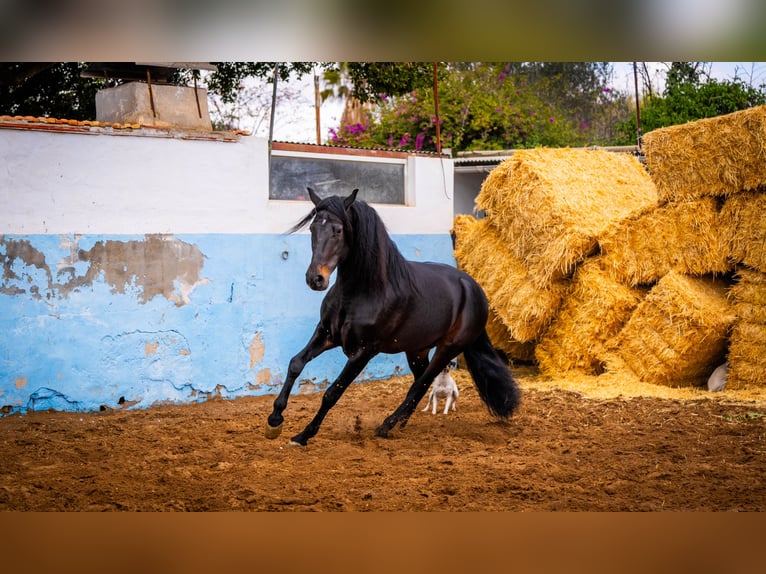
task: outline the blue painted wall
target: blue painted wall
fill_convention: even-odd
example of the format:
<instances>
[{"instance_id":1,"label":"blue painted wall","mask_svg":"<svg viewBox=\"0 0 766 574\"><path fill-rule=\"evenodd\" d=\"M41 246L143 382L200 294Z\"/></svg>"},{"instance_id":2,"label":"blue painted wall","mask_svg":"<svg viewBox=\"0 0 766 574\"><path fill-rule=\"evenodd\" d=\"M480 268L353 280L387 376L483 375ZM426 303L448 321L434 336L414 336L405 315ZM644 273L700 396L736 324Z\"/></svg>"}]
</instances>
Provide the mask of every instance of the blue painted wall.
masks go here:
<instances>
[{"instance_id":1,"label":"blue painted wall","mask_svg":"<svg viewBox=\"0 0 766 574\"><path fill-rule=\"evenodd\" d=\"M304 346L316 326L322 294L311 291L305 284L305 271L311 257L308 233L283 234L312 208L311 202L271 200L269 142L262 138L155 128L125 129L59 125L23 120L4 121L0 116L0 321L0 413L33 409L96 410L100 408L143 408L163 402L177 403L276 392L283 382L290 358ZM276 153L359 161L399 162L405 169L405 205L374 205L406 258L454 263L449 233L453 220L451 159L422 154L369 154L304 146L300 151L284 147ZM335 378L346 361L341 351L332 350L308 365L295 391L312 392ZM380 378L408 370L403 356L375 358L360 378ZM365 198L364 182L359 182L361 200Z\"/></svg>"},{"instance_id":2,"label":"blue painted wall","mask_svg":"<svg viewBox=\"0 0 766 574\"><path fill-rule=\"evenodd\" d=\"M304 234L204 234L167 234L161 238L180 262L199 256L201 263L192 276L182 268L158 268L157 260L142 260L145 244L158 238L145 235L0 235L0 406L7 412L49 409L91 411L103 408L143 408L162 403L178 403L205 400L213 396L231 397L278 392L290 358L305 345L315 326L324 294L311 291L303 282L310 256L310 238ZM454 264L449 234L394 234L399 248L408 259L437 261ZM308 364L295 391L314 391L341 370L346 358L336 348ZM359 379L373 379L409 372L403 354L376 357ZM114 250L133 249L123 267L106 267L105 245ZM166 283L155 289L158 276Z\"/></svg>"}]
</instances>

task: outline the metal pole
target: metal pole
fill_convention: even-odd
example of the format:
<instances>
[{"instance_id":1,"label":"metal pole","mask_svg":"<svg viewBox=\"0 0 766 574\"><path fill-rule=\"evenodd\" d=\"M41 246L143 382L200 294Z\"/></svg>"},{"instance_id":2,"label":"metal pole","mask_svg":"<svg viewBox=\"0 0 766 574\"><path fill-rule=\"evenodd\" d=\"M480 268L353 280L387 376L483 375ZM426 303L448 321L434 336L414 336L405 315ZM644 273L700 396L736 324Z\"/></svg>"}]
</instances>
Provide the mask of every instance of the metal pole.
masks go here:
<instances>
[{"instance_id":1,"label":"metal pole","mask_svg":"<svg viewBox=\"0 0 766 574\"><path fill-rule=\"evenodd\" d=\"M278 62L274 62L273 84L271 110L269 122L269 133L267 154L268 158L269 195L271 198L271 184L272 180L271 175L271 170L272 150L275 109L276 105L278 73L277 75L278 68Z\"/></svg>"},{"instance_id":2,"label":"metal pole","mask_svg":"<svg viewBox=\"0 0 766 574\"><path fill-rule=\"evenodd\" d=\"M274 65L273 80L273 86L271 108L270 119L269 134L268 145L270 154L272 145L273 137L274 121L277 93L278 71L278 67L279 63L275 61Z\"/></svg>"},{"instance_id":3,"label":"metal pole","mask_svg":"<svg viewBox=\"0 0 766 574\"><path fill-rule=\"evenodd\" d=\"M320 110L321 104L320 100L319 83L319 79L314 70L314 80L315 102L315 110L316 132L316 143L321 146L321 131Z\"/></svg>"},{"instance_id":4,"label":"metal pole","mask_svg":"<svg viewBox=\"0 0 766 574\"><path fill-rule=\"evenodd\" d=\"M434 102L435 110L436 132L436 147L437 153L441 154L440 122L439 119L438 90L438 62L434 62L433 67L433 84Z\"/></svg>"},{"instance_id":5,"label":"metal pole","mask_svg":"<svg viewBox=\"0 0 766 574\"><path fill-rule=\"evenodd\" d=\"M194 70L193 72L195 97L198 113L199 118L202 118L201 106L200 103L199 98L197 78L199 74L199 70Z\"/></svg>"},{"instance_id":6,"label":"metal pole","mask_svg":"<svg viewBox=\"0 0 766 574\"><path fill-rule=\"evenodd\" d=\"M150 69L147 67L146 71L148 91L149 92L150 104L154 119L157 115L153 94L151 80L151 76Z\"/></svg>"},{"instance_id":7,"label":"metal pole","mask_svg":"<svg viewBox=\"0 0 766 574\"><path fill-rule=\"evenodd\" d=\"M637 133L637 144L640 152L642 145L642 132L640 112L639 102L638 83L637 64L634 60L633 65L634 79L635 95L636 111Z\"/></svg>"}]
</instances>

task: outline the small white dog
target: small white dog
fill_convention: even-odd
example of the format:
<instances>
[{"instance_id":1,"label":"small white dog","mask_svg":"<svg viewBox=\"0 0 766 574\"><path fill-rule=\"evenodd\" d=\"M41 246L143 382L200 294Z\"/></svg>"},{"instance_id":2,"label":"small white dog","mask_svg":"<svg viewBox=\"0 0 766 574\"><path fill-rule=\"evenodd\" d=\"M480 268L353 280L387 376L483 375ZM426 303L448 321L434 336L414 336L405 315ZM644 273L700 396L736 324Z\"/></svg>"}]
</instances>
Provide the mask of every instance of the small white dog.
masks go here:
<instances>
[{"instance_id":1,"label":"small white dog","mask_svg":"<svg viewBox=\"0 0 766 574\"><path fill-rule=\"evenodd\" d=\"M444 413L447 414L450 408L454 411L456 410L456 402L459 395L459 391L455 381L450 374L450 370L457 367L457 363L453 359L433 381L432 386L426 406L421 410L426 411L432 406L432 414L436 415L438 399L442 398L446 399Z\"/></svg>"}]
</instances>

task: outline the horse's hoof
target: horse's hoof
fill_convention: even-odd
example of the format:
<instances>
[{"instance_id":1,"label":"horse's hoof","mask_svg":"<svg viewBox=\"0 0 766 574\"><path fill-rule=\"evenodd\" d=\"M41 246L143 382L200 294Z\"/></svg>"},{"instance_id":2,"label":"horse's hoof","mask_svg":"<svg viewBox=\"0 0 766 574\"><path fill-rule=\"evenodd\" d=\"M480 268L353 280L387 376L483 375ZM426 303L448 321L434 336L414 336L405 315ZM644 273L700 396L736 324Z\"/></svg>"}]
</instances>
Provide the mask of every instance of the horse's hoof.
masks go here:
<instances>
[{"instance_id":1,"label":"horse's hoof","mask_svg":"<svg viewBox=\"0 0 766 574\"><path fill-rule=\"evenodd\" d=\"M265 437L268 439L274 439L280 436L282 430L283 422L276 426L272 426L267 423L265 430Z\"/></svg>"},{"instance_id":2,"label":"horse's hoof","mask_svg":"<svg viewBox=\"0 0 766 574\"><path fill-rule=\"evenodd\" d=\"M291 439L289 445L294 446L305 447L307 444L307 439L301 439L299 434Z\"/></svg>"},{"instance_id":3,"label":"horse's hoof","mask_svg":"<svg viewBox=\"0 0 766 574\"><path fill-rule=\"evenodd\" d=\"M375 431L376 436L380 437L381 438L388 438L388 434L389 430L381 426L382 427L378 427Z\"/></svg>"}]
</instances>

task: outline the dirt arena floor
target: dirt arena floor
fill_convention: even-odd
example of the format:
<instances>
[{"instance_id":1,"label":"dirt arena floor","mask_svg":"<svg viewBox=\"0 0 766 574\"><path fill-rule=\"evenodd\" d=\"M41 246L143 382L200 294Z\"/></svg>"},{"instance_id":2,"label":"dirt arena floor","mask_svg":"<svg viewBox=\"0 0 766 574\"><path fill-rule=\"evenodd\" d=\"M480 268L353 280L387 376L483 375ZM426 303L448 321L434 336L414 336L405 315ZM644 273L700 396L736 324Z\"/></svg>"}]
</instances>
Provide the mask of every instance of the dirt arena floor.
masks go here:
<instances>
[{"instance_id":1,"label":"dirt arena floor","mask_svg":"<svg viewBox=\"0 0 766 574\"><path fill-rule=\"evenodd\" d=\"M282 436L275 440L264 439L263 428L274 397L264 396L138 410L91 413L37 412L0 418L0 511L700 511L766 511L766 400L760 396L744 398L735 392L711 393L697 389L640 393L578 389L577 382L544 381L530 372L518 372L524 403L510 422L493 420L480 401L467 374L458 369L456 376L461 392L457 412L446 415L416 411L405 430L395 430L388 439L376 438L373 430L400 402L411 379L404 377L352 385L306 448L289 445L289 438L302 429L318 408L320 394L301 394L291 397Z\"/></svg>"}]
</instances>

